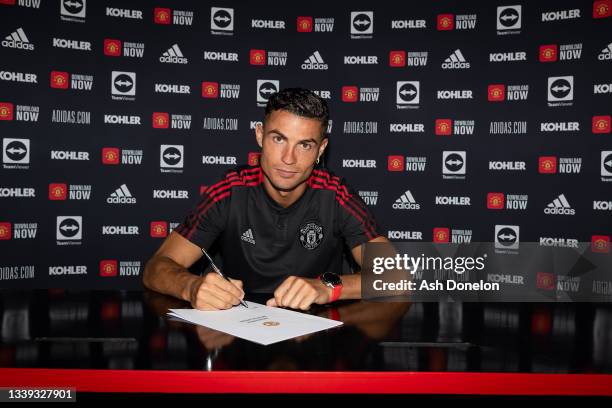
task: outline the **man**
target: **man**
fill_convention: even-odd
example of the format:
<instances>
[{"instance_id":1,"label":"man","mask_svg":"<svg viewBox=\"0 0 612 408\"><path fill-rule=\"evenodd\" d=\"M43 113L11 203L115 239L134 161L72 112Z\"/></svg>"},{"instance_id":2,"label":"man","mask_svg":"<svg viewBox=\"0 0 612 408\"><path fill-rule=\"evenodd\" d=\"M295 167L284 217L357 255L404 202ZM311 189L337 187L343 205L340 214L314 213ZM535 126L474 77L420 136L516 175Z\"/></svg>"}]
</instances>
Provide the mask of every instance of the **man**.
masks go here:
<instances>
[{"instance_id":1,"label":"man","mask_svg":"<svg viewBox=\"0 0 612 408\"><path fill-rule=\"evenodd\" d=\"M264 123L256 127L256 139L261 148L260 165L228 171L223 179L206 190L200 202L164 242L144 268L144 285L149 288L190 302L194 308L205 310L226 309L238 304L246 292L274 294L266 305L306 310L314 303L323 304L340 299L357 299L361 297L361 283L359 274L339 276L343 244L348 244L357 263L361 263L361 245L367 242L387 242L386 238L379 236L375 222L365 204L341 179L325 169L315 169L328 144L327 129L329 112L326 102L310 91L298 88L283 90L271 96L265 109ZM210 273L202 277L191 274L187 269L202 256L201 248L208 249L216 239L220 244L224 274L235 279L226 280L218 274Z\"/></svg>"}]
</instances>

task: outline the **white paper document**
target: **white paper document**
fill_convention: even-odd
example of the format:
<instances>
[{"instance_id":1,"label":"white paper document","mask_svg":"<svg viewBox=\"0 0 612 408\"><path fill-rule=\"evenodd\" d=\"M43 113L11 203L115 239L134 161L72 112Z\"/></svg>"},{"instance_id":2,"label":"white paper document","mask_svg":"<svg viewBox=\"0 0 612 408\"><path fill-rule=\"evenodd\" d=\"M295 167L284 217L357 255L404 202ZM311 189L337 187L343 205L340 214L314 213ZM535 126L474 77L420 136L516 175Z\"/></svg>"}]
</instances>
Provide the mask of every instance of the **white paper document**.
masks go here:
<instances>
[{"instance_id":1,"label":"white paper document","mask_svg":"<svg viewBox=\"0 0 612 408\"><path fill-rule=\"evenodd\" d=\"M202 311L194 309L169 309L168 315L182 319L189 322L207 327L244 339L263 345L267 345L308 334L328 329L342 325L342 322L275 307L271 307L247 301L248 309L241 305L236 306L230 309L217 311Z\"/></svg>"}]
</instances>

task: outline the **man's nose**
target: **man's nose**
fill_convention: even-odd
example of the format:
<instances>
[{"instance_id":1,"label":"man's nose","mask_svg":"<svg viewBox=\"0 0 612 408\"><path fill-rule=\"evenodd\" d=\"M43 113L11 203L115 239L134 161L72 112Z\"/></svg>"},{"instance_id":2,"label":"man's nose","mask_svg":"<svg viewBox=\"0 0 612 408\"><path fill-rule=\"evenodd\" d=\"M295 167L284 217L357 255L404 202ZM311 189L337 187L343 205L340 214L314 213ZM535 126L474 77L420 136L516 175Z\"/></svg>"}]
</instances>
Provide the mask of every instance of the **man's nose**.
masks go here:
<instances>
[{"instance_id":1,"label":"man's nose","mask_svg":"<svg viewBox=\"0 0 612 408\"><path fill-rule=\"evenodd\" d=\"M283 163L290 165L295 164L297 160L295 154L294 149L289 146L288 146L283 150L282 159Z\"/></svg>"}]
</instances>

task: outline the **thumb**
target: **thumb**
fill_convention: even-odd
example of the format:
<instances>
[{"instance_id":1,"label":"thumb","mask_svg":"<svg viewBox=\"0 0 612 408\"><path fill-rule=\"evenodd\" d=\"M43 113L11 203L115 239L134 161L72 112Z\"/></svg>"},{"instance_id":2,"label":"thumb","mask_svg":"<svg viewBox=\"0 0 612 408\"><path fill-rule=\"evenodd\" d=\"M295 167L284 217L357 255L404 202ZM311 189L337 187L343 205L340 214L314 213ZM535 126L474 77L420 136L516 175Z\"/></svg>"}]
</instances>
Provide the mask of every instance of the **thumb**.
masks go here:
<instances>
[{"instance_id":1,"label":"thumb","mask_svg":"<svg viewBox=\"0 0 612 408\"><path fill-rule=\"evenodd\" d=\"M273 307L277 307L277 304L275 298L273 298L269 299L266 303L266 306Z\"/></svg>"}]
</instances>

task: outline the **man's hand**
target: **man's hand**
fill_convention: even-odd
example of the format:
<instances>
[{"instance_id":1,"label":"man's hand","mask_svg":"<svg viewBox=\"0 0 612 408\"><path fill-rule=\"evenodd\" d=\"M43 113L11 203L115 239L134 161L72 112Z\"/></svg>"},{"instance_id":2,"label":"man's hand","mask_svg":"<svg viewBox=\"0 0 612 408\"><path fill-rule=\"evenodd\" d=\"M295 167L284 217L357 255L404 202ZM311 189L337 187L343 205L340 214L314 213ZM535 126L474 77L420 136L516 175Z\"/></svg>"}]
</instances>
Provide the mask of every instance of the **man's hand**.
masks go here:
<instances>
[{"instance_id":1,"label":"man's hand","mask_svg":"<svg viewBox=\"0 0 612 408\"><path fill-rule=\"evenodd\" d=\"M295 309L308 310L313 303L320 304L324 304L329 303L332 293L332 289L326 286L318 279L311 279L293 276L290 276L274 291L274 298L269 299L266 304L267 306L278 307L287 307Z\"/></svg>"},{"instance_id":2,"label":"man's hand","mask_svg":"<svg viewBox=\"0 0 612 408\"><path fill-rule=\"evenodd\" d=\"M193 308L207 311L228 309L235 305L238 305L244 296L243 285L242 281L230 279L231 283L226 280L217 273L212 272L203 277L200 277L191 282L189 290L190 296L190 302Z\"/></svg>"}]
</instances>

